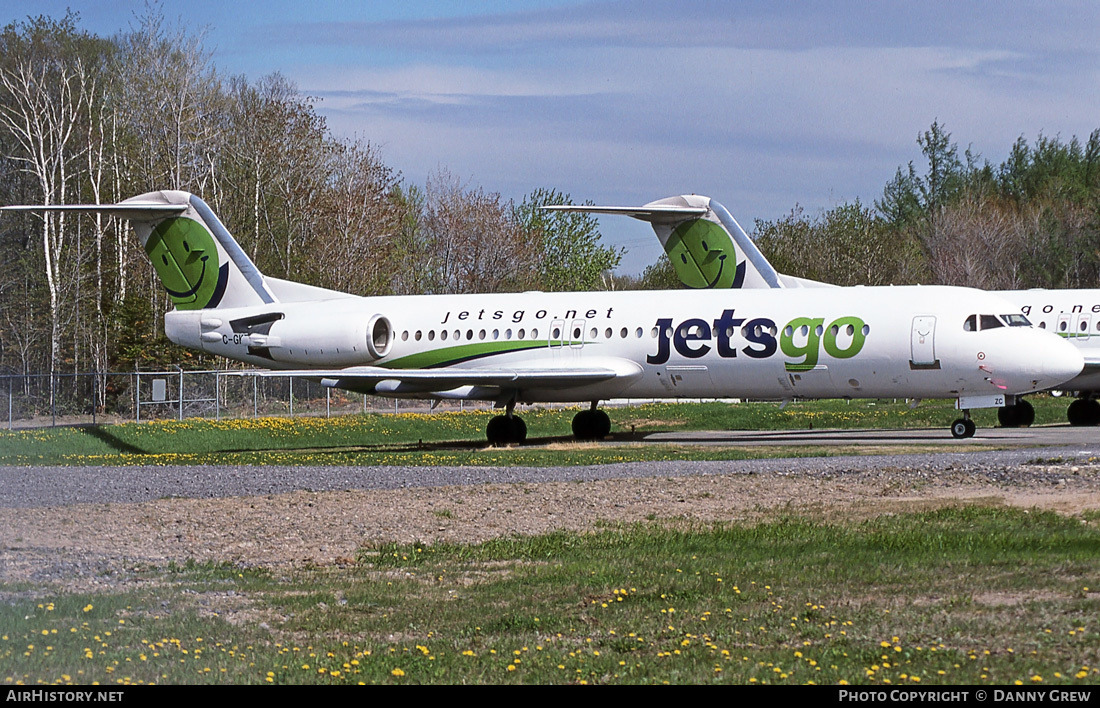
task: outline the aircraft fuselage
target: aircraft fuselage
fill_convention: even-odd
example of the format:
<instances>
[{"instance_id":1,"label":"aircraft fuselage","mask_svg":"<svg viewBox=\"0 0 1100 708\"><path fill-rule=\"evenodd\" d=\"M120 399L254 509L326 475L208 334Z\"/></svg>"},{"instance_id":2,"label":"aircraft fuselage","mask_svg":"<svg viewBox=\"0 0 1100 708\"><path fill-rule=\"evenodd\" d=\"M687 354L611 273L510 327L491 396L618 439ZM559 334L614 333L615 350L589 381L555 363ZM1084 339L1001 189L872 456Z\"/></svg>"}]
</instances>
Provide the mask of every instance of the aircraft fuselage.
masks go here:
<instances>
[{"instance_id":1,"label":"aircraft fuselage","mask_svg":"<svg viewBox=\"0 0 1100 708\"><path fill-rule=\"evenodd\" d=\"M806 398L944 397L1010 395L1041 389L1074 374L1081 361L1049 333L1021 326L964 332L964 319L973 314L1005 315L1019 309L988 293L963 288L914 286L805 290L654 291L369 297L349 297L247 308L169 312L166 318L167 335L179 344L267 368L299 369L370 366L397 370L459 368L565 369L572 367L604 367L620 373L612 379L568 387L526 388L516 393L523 402L596 400L614 397L697 397ZM418 390L381 390L373 386L344 386L365 392L423 397L498 398L500 387Z\"/></svg>"}]
</instances>

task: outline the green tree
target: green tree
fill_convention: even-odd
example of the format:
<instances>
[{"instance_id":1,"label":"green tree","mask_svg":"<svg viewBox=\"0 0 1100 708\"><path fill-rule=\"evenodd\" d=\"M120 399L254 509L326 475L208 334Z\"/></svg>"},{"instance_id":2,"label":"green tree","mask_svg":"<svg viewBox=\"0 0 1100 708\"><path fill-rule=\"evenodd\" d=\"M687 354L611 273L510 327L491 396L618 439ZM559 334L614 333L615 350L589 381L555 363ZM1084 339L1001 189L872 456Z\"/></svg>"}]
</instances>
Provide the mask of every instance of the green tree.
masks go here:
<instances>
[{"instance_id":1,"label":"green tree","mask_svg":"<svg viewBox=\"0 0 1100 708\"><path fill-rule=\"evenodd\" d=\"M546 291L595 290L606 288L603 276L621 263L623 249L601 244L598 220L590 213L547 211L541 207L573 204L569 195L550 189L540 188L527 195L514 212L515 219L526 238L536 244L536 267L539 286Z\"/></svg>"},{"instance_id":2,"label":"green tree","mask_svg":"<svg viewBox=\"0 0 1100 708\"><path fill-rule=\"evenodd\" d=\"M788 216L774 222L756 221L754 237L757 245L779 272L838 285L877 285L919 282L924 274L924 264L918 244L904 232L893 228L880 216L857 201L845 203L810 218L797 205Z\"/></svg>"}]
</instances>

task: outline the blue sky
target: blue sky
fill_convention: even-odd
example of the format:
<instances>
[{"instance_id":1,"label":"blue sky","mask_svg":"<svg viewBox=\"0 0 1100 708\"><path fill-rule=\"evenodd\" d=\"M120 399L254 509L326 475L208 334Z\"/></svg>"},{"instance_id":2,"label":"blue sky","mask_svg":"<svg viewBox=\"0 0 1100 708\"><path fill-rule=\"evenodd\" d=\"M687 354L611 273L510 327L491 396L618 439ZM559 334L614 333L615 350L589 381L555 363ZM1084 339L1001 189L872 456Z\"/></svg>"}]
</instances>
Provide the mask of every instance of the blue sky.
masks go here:
<instances>
[{"instance_id":1,"label":"blue sky","mask_svg":"<svg viewBox=\"0 0 1100 708\"><path fill-rule=\"evenodd\" d=\"M343 2L336 0L243 2L163 0L164 18L204 32L218 70L255 79L278 70L313 97L336 135L361 137L380 147L385 162L416 184L441 167L464 180L518 200L537 187L555 187L579 201L631 205L690 191L720 200L750 232L754 219L780 219L798 203L811 214L857 198L870 206L899 166L921 158L915 138L937 119L960 144L999 164L1017 137L1088 135L1100 125L1100 6L1087 0L1059 2L765 2L649 1L593 2L534 0L463 2ZM6 23L34 14L63 15L67 6L80 13L83 28L107 36L126 29L145 8L144 0L0 0L0 21ZM629 249L622 271L639 272L658 257L661 248L643 223L602 217L604 237Z\"/></svg>"}]
</instances>

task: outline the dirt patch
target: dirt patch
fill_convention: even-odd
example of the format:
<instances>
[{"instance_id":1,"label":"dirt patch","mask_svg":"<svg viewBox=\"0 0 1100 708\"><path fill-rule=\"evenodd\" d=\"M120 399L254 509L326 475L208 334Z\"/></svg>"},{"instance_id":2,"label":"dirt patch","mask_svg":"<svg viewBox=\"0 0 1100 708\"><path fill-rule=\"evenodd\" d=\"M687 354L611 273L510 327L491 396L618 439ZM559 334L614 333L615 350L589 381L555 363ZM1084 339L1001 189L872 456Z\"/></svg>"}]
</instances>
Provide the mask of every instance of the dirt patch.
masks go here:
<instances>
[{"instance_id":1,"label":"dirt patch","mask_svg":"<svg viewBox=\"0 0 1100 708\"><path fill-rule=\"evenodd\" d=\"M477 542L500 536L540 534L554 530L590 531L608 523L677 520L690 523L750 521L780 512L833 521L920 510L963 502L1045 509L1072 516L1100 509L1100 496L1092 484L1042 482L1003 484L963 474L917 475L891 469L855 474L809 477L767 473L527 484L499 484L379 491L303 492L264 496L211 499L167 499L135 504L102 504L22 509L0 509L0 580L60 583L70 589L91 589L110 580L121 569L198 561L228 562L244 566L329 565L350 563L361 547L389 542Z\"/></svg>"}]
</instances>

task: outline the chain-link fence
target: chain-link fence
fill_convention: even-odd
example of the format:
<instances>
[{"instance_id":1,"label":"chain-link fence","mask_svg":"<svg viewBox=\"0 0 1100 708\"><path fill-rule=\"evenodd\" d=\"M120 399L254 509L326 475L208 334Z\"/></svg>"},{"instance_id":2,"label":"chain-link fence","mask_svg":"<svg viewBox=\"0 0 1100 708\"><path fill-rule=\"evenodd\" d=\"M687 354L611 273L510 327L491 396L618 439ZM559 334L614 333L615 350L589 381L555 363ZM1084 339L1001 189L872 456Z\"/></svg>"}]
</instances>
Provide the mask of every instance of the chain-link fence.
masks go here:
<instances>
[{"instance_id":1,"label":"chain-link fence","mask_svg":"<svg viewBox=\"0 0 1100 708\"><path fill-rule=\"evenodd\" d=\"M318 382L300 378L266 376L250 371L177 371L111 373L97 372L61 374L0 374L0 408L6 415L0 423L10 429L47 426L200 417L216 419L268 416L327 416L369 412L404 412L449 409L490 408L492 403L470 402L437 402L391 399L353 393L323 386Z\"/></svg>"}]
</instances>

